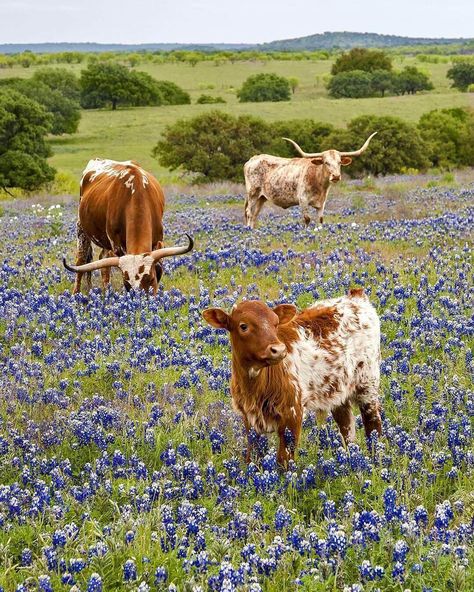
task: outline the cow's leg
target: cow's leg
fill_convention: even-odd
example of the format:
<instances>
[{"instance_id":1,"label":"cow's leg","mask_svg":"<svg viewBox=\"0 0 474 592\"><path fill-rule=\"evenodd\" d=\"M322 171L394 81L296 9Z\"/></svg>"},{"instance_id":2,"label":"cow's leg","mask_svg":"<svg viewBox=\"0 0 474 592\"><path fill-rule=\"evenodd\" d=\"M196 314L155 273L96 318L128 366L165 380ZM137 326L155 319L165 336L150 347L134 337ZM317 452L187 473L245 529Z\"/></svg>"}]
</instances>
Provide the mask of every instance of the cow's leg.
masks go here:
<instances>
[{"instance_id":1,"label":"cow's leg","mask_svg":"<svg viewBox=\"0 0 474 592\"><path fill-rule=\"evenodd\" d=\"M382 425L380 411L380 403L377 396L366 402L359 402L359 408L361 412L362 421L364 426L366 437L368 438L374 430L375 430L380 437L382 430Z\"/></svg>"},{"instance_id":2,"label":"cow's leg","mask_svg":"<svg viewBox=\"0 0 474 592\"><path fill-rule=\"evenodd\" d=\"M378 395L379 391L379 357L377 356L373 361L369 359L358 363L358 384L356 385L355 398L361 412L362 420L367 438L375 430L379 436L382 432L382 425L380 412L381 408Z\"/></svg>"},{"instance_id":3,"label":"cow's leg","mask_svg":"<svg viewBox=\"0 0 474 592\"><path fill-rule=\"evenodd\" d=\"M338 407L332 410L332 415L339 428L341 434L345 444L348 444L355 441L355 419L351 407L350 401L347 401Z\"/></svg>"},{"instance_id":4,"label":"cow's leg","mask_svg":"<svg viewBox=\"0 0 474 592\"><path fill-rule=\"evenodd\" d=\"M300 438L302 422L302 409L296 402L294 405L288 408L288 415L281 418L280 423L278 427L279 445L277 456L278 463L283 467L287 467L288 461L294 459L294 454Z\"/></svg>"},{"instance_id":5,"label":"cow's leg","mask_svg":"<svg viewBox=\"0 0 474 592\"><path fill-rule=\"evenodd\" d=\"M91 241L84 231L78 219L76 227L77 233L77 241L76 266L85 264L91 262L93 254ZM73 294L79 293L81 289L81 283L84 272L77 272L73 290ZM91 290L91 272L86 272L86 279L87 289Z\"/></svg>"},{"instance_id":6,"label":"cow's leg","mask_svg":"<svg viewBox=\"0 0 474 592\"><path fill-rule=\"evenodd\" d=\"M318 208L318 217L320 224L323 224L324 216L325 204L324 202L322 206Z\"/></svg>"},{"instance_id":7,"label":"cow's leg","mask_svg":"<svg viewBox=\"0 0 474 592\"><path fill-rule=\"evenodd\" d=\"M110 283L111 268L102 268L101 271L101 275L104 292L107 288ZM114 255L112 252L106 249L102 249L99 255L99 259L102 259L106 257L110 257Z\"/></svg>"},{"instance_id":8,"label":"cow's leg","mask_svg":"<svg viewBox=\"0 0 474 592\"><path fill-rule=\"evenodd\" d=\"M254 229L256 225L256 220L266 200L266 198L260 195L259 196L259 192L254 192L249 194L247 203L246 212L246 223L248 227Z\"/></svg>"},{"instance_id":9,"label":"cow's leg","mask_svg":"<svg viewBox=\"0 0 474 592\"><path fill-rule=\"evenodd\" d=\"M311 221L310 212L309 206L310 208L309 200L305 197L300 197L299 202L305 225L308 226Z\"/></svg>"}]
</instances>

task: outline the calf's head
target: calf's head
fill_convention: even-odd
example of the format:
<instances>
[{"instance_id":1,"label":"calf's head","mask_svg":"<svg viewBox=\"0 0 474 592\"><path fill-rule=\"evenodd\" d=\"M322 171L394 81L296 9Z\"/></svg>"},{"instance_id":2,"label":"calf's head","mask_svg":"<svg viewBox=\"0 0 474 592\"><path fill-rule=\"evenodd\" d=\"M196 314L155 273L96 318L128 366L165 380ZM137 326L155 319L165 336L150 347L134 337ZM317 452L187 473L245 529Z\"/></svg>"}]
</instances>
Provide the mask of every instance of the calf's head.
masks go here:
<instances>
[{"instance_id":1,"label":"calf's head","mask_svg":"<svg viewBox=\"0 0 474 592\"><path fill-rule=\"evenodd\" d=\"M377 134L375 131L366 141L362 147L358 150L350 152L341 152L333 149L315 153L310 153L304 152L298 144L289 138L283 138L292 144L302 157L311 159L311 162L316 165L323 165L326 170L328 180L332 183L337 183L341 178L341 166L346 166L352 163L352 157L361 155L367 148L373 136Z\"/></svg>"},{"instance_id":2,"label":"calf's head","mask_svg":"<svg viewBox=\"0 0 474 592\"><path fill-rule=\"evenodd\" d=\"M295 316L297 312L295 305L286 304L278 305L272 309L260 301L247 301L241 303L233 308L230 314L219 308L210 308L203 311L203 317L213 327L227 329L230 334L233 355L240 365L246 368L250 376L255 372L266 366L277 364L283 360L287 354L287 349L284 343L278 338L278 327L291 321Z\"/></svg>"},{"instance_id":3,"label":"calf's head","mask_svg":"<svg viewBox=\"0 0 474 592\"><path fill-rule=\"evenodd\" d=\"M161 258L184 254L192 250L194 243L192 238L187 234L188 241L188 245L181 247L177 246L165 248L160 243L160 248L150 252L133 255L134 254L128 254L121 256L108 257L93 262L78 266L68 265L63 258L64 267L70 271L82 273L89 272L99 269L114 267L118 267L121 271L123 276L124 285L127 290L134 289L143 289L147 292L151 286L155 294L162 274Z\"/></svg>"}]
</instances>

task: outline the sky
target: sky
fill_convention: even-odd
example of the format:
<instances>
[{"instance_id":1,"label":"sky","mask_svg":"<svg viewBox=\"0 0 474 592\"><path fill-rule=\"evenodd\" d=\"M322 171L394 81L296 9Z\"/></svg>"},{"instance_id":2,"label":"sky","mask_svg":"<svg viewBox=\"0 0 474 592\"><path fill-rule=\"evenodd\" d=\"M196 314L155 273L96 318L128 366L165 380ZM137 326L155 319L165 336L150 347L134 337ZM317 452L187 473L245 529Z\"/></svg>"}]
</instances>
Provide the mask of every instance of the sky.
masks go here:
<instances>
[{"instance_id":1,"label":"sky","mask_svg":"<svg viewBox=\"0 0 474 592\"><path fill-rule=\"evenodd\" d=\"M76 42L123 43L160 43L164 42L193 43L255 43L303 36L331 31L369 32L417 37L474 37L474 0L310 0L25 0L0 0L0 43Z\"/></svg>"}]
</instances>

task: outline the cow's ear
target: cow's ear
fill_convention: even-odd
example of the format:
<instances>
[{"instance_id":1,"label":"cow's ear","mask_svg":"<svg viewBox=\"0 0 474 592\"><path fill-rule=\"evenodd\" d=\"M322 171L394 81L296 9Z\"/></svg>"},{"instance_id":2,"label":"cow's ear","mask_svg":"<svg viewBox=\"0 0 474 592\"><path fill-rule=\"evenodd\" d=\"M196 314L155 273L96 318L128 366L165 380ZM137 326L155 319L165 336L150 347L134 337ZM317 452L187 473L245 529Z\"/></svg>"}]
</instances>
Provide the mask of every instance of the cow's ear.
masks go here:
<instances>
[{"instance_id":1,"label":"cow's ear","mask_svg":"<svg viewBox=\"0 0 474 592\"><path fill-rule=\"evenodd\" d=\"M324 161L324 158L322 157L316 157L311 159L311 162L316 165L322 165Z\"/></svg>"},{"instance_id":2,"label":"cow's ear","mask_svg":"<svg viewBox=\"0 0 474 592\"><path fill-rule=\"evenodd\" d=\"M203 311L202 315L207 322L212 326L216 328L222 328L229 329L229 316L226 312L219 308L210 308Z\"/></svg>"},{"instance_id":3,"label":"cow's ear","mask_svg":"<svg viewBox=\"0 0 474 592\"><path fill-rule=\"evenodd\" d=\"M297 313L297 307L291 304L282 304L273 308L273 312L279 317L279 324L282 325L287 323L291 321L295 317Z\"/></svg>"},{"instance_id":4,"label":"cow's ear","mask_svg":"<svg viewBox=\"0 0 474 592\"><path fill-rule=\"evenodd\" d=\"M352 158L347 156L342 156L341 159L341 165L344 166L350 165L352 162Z\"/></svg>"}]
</instances>

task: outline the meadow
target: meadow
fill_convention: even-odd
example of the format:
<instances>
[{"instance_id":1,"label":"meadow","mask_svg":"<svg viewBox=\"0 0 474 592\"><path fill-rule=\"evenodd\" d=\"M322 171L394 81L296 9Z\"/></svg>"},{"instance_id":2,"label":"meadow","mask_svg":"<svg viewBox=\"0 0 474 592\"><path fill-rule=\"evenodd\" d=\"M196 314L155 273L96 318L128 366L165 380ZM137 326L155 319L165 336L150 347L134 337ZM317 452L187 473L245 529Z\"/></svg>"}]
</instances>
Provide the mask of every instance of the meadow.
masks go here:
<instances>
[{"instance_id":1,"label":"meadow","mask_svg":"<svg viewBox=\"0 0 474 592\"><path fill-rule=\"evenodd\" d=\"M35 197L2 203L0 258L0 475L0 588L5 591L240 591L467 592L474 589L474 445L472 231L474 220L472 175L470 171L453 178L392 177L373 184L353 181L329 197L325 226L302 227L298 210L262 210L260 228L252 232L242 225L242 195L206 189L168 190L164 233L169 244L189 231L197 243L190 255L165 260L165 271L157 298L123 292L116 273L113 289L102 295L97 276L90 294L71 295L73 277L61 267L61 256L73 259L76 200L70 197ZM252 435L260 454L249 466L243 462L246 444L241 419L230 409L228 336L205 325L200 312L211 305L228 308L242 298L262 298L270 304L290 302L304 308L316 299L339 296L355 285L363 286L380 315L382 328L382 374L383 436L366 443L358 416L357 443L344 448L333 420L307 416L295 463L283 472L276 465L275 438Z\"/></svg>"},{"instance_id":2,"label":"meadow","mask_svg":"<svg viewBox=\"0 0 474 592\"><path fill-rule=\"evenodd\" d=\"M191 94L192 105L132 108L121 108L116 112L105 110L84 110L78 133L50 139L54 155L49 159L53 166L77 179L89 159L98 156L121 160L132 158L154 173L165 183L186 183L188 178L177 171L171 172L160 166L150 153L166 127L180 118L188 118L216 108L236 115L249 114L271 121L304 118L345 126L354 117L366 114L393 115L415 123L423 113L438 108L474 106L473 93L459 93L450 87L450 80L445 77L451 63L420 63L414 57L394 56L394 69L401 69L408 65L414 65L429 74L435 87L432 91L411 96L359 99L329 99L325 85L334 60L296 61L287 60L235 62L201 62L194 66L184 63L144 63L137 66L138 70L146 71L157 79L173 81ZM290 102L278 103L239 103L235 92L249 75L261 72L272 72L289 77L297 77L299 84ZM0 70L0 77L15 76L31 76L36 67L25 68L17 67ZM198 105L194 102L203 93L223 97L227 103L216 105ZM71 64L67 67L79 74L84 65Z\"/></svg>"}]
</instances>

